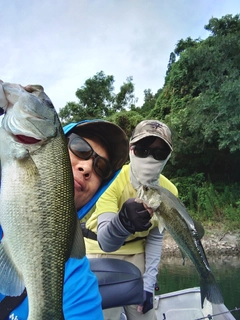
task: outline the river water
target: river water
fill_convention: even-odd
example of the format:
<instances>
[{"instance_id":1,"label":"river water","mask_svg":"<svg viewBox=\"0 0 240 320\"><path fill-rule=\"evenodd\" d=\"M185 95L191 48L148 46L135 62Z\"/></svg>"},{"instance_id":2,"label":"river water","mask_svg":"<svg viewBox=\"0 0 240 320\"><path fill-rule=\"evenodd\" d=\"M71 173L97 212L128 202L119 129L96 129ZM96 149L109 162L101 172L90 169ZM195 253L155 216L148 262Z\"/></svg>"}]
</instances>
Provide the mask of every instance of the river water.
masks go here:
<instances>
[{"instance_id":1,"label":"river water","mask_svg":"<svg viewBox=\"0 0 240 320\"><path fill-rule=\"evenodd\" d=\"M208 257L208 260L222 293L226 307L230 310L237 308L240 308L240 257L221 256L216 258ZM191 287L199 287L199 278L195 268L190 260L186 260L185 264L183 267L181 258L175 258L173 257L169 258L165 258L161 260L158 278L158 282L160 289L156 294L160 294ZM237 320L240 320L240 311L231 312Z\"/></svg>"}]
</instances>

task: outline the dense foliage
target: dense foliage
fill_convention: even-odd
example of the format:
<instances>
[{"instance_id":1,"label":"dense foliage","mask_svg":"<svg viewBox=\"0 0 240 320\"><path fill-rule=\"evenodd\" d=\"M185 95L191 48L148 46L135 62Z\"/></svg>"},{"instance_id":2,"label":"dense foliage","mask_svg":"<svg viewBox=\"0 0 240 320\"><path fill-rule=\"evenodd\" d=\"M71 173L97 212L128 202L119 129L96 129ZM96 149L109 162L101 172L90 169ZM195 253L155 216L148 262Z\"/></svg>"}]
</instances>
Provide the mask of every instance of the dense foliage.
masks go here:
<instances>
[{"instance_id":1,"label":"dense foliage","mask_svg":"<svg viewBox=\"0 0 240 320\"><path fill-rule=\"evenodd\" d=\"M240 173L238 164L240 159L240 57L240 23L239 16L232 17L228 15L219 20L214 18L204 27L212 33L206 40L191 40L189 37L186 41L180 40L174 52L178 59L173 59L174 63L170 64L163 89L158 99L154 109L148 116L164 120L174 131L175 161L175 168L181 176L190 174L194 172L203 172L211 176L212 180L225 179L239 181Z\"/></svg>"},{"instance_id":2,"label":"dense foliage","mask_svg":"<svg viewBox=\"0 0 240 320\"><path fill-rule=\"evenodd\" d=\"M80 103L69 102L59 113L61 119L64 124L73 121L78 121L82 119L101 118L115 122L124 129L129 137L136 124L143 119L157 119L168 124L172 131L174 151L173 156L164 170L164 174L176 184L181 198L194 215L205 220L211 219L224 220L236 223L235 227L240 225L240 99L240 16L227 15L219 19L213 17L205 27L211 34L205 40L188 38L179 41L170 56L166 74L164 86L154 95L150 89L144 91L144 104L140 107L136 106L137 100L134 95L134 86L132 77L128 77L126 82L122 86L119 93L114 94L114 77L105 75L102 71L86 81L84 85L76 93Z\"/></svg>"}]
</instances>

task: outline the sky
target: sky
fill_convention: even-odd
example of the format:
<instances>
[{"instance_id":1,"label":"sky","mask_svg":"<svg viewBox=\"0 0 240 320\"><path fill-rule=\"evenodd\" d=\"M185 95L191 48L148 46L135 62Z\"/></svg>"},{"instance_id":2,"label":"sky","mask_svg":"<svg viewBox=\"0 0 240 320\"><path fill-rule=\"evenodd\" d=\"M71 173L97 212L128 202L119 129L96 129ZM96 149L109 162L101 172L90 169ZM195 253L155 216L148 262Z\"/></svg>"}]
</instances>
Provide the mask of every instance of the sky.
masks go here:
<instances>
[{"instance_id":1,"label":"sky","mask_svg":"<svg viewBox=\"0 0 240 320\"><path fill-rule=\"evenodd\" d=\"M170 54L175 48L179 40L189 37L193 39L204 39L211 34L203 28L211 18L220 18L225 15L230 14L235 15L240 13L240 0L53 0L0 0L0 79L6 82L18 83L22 85L33 84L41 84L52 101L57 111L71 101L79 102L75 94L77 89L83 86L86 80L93 77L98 72L102 71L107 75L114 75L114 81L115 93L119 92L120 86L126 81L127 77L132 76L135 89L135 95L138 99L137 107L143 105L144 89L151 89L154 94L163 86Z\"/></svg>"}]
</instances>

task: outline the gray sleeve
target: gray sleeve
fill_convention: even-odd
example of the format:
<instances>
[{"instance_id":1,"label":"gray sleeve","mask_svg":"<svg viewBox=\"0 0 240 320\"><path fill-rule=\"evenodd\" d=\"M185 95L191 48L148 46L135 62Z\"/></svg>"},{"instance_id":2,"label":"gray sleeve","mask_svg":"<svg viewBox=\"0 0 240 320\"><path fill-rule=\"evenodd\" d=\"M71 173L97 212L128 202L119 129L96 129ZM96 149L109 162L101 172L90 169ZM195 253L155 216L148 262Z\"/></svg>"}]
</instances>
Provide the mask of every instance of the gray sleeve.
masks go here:
<instances>
[{"instance_id":1,"label":"gray sleeve","mask_svg":"<svg viewBox=\"0 0 240 320\"><path fill-rule=\"evenodd\" d=\"M106 252L112 252L117 250L122 246L126 239L131 233L126 230L120 222L118 214L113 213L109 212L110 213L104 213L98 216L97 237L98 242L101 249Z\"/></svg>"},{"instance_id":2,"label":"gray sleeve","mask_svg":"<svg viewBox=\"0 0 240 320\"><path fill-rule=\"evenodd\" d=\"M146 239L145 254L145 271L143 276L144 286L144 290L151 292L153 292L155 287L156 279L158 272L159 263L160 263L162 249L163 233L160 233L158 227L151 229Z\"/></svg>"}]
</instances>

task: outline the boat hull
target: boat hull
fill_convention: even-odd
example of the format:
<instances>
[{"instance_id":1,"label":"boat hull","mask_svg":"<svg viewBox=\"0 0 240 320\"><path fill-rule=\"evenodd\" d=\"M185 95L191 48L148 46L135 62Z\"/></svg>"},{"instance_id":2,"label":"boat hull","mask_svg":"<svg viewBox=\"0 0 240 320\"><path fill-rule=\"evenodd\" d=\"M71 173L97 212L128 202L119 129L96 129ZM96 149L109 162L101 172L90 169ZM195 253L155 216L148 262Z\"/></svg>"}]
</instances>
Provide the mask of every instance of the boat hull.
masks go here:
<instances>
[{"instance_id":1,"label":"boat hull","mask_svg":"<svg viewBox=\"0 0 240 320\"><path fill-rule=\"evenodd\" d=\"M229 311L224 304L220 304L216 305L211 303L205 299L204 306L205 307L201 308L201 303L200 288L194 287L195 288L190 288L159 295L155 296L154 304L157 317L157 320L163 320L161 319L172 320L177 320L181 319L188 320L196 320L205 317L209 315L216 315L213 320L236 320L233 316Z\"/></svg>"}]
</instances>

